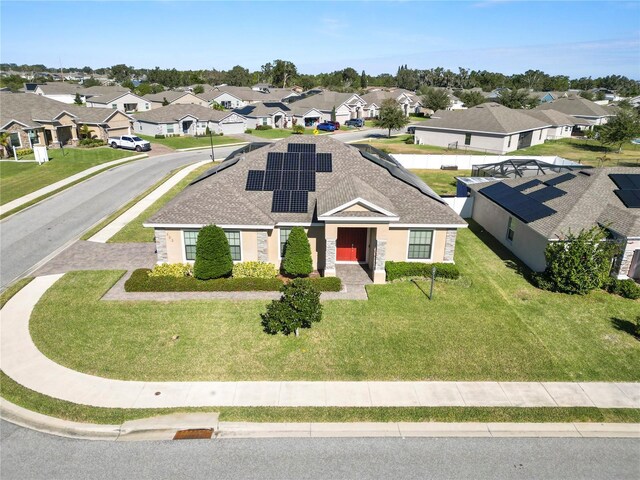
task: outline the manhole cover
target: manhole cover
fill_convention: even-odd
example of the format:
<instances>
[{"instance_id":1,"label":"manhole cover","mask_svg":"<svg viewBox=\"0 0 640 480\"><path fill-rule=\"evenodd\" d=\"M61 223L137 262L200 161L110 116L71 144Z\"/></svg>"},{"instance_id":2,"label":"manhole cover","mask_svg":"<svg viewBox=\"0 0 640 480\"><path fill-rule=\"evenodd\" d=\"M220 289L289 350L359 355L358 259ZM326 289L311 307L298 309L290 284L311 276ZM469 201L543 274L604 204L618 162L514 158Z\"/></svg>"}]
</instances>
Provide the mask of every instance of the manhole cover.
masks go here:
<instances>
[{"instance_id":1,"label":"manhole cover","mask_svg":"<svg viewBox=\"0 0 640 480\"><path fill-rule=\"evenodd\" d=\"M175 436L174 436L173 440L203 439L212 439L213 429L189 429L187 430L183 430L176 432Z\"/></svg>"}]
</instances>

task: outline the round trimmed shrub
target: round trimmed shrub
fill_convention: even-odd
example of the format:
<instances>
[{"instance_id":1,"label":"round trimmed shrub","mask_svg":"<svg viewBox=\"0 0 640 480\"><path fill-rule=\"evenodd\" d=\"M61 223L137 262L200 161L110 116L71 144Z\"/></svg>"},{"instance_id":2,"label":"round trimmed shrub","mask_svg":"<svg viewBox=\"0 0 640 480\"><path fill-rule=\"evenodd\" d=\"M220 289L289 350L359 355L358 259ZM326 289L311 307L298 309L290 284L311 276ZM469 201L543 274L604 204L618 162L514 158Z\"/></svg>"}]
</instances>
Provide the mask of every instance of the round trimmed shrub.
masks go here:
<instances>
[{"instance_id":1,"label":"round trimmed shrub","mask_svg":"<svg viewBox=\"0 0 640 480\"><path fill-rule=\"evenodd\" d=\"M293 227L286 242L284 258L282 264L283 271L288 275L296 277L307 276L313 271L313 266L310 247L307 235L302 227Z\"/></svg>"},{"instance_id":2,"label":"round trimmed shrub","mask_svg":"<svg viewBox=\"0 0 640 480\"><path fill-rule=\"evenodd\" d=\"M197 279L206 280L231 276L233 264L229 245L225 233L220 227L214 225L210 225L202 228L199 233L196 244L196 257L194 265L194 275Z\"/></svg>"},{"instance_id":3,"label":"round trimmed shrub","mask_svg":"<svg viewBox=\"0 0 640 480\"><path fill-rule=\"evenodd\" d=\"M255 261L249 261L247 262L238 263L233 266L233 271L232 276L235 278L275 278L278 273L276 267L270 263Z\"/></svg>"},{"instance_id":4,"label":"round trimmed shrub","mask_svg":"<svg viewBox=\"0 0 640 480\"><path fill-rule=\"evenodd\" d=\"M310 328L314 322L320 322L322 315L322 306L320 302L320 293L308 279L295 279L282 287L282 297L278 300L273 300L267 307L266 313L262 314L262 325L265 332L275 335L280 332L286 335L293 333L297 336L299 328Z\"/></svg>"}]
</instances>

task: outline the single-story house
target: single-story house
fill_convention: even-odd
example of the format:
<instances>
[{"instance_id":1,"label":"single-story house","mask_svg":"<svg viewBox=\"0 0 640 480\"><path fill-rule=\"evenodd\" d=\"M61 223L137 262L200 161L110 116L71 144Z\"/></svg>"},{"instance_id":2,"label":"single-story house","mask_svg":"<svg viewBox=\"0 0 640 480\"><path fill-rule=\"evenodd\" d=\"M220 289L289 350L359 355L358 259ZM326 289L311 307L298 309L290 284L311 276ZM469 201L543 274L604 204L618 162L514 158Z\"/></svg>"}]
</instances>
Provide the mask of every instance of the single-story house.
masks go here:
<instances>
[{"instance_id":1,"label":"single-story house","mask_svg":"<svg viewBox=\"0 0 640 480\"><path fill-rule=\"evenodd\" d=\"M126 113L129 112L146 111L151 109L151 102L128 91L111 91L110 93L96 94L86 98L86 106L96 108L107 108L121 111ZM104 89L113 88L111 87L97 87Z\"/></svg>"},{"instance_id":2,"label":"single-story house","mask_svg":"<svg viewBox=\"0 0 640 480\"><path fill-rule=\"evenodd\" d=\"M35 145L42 145L57 147L61 144L66 145L75 145L79 138L79 131L82 125L88 125L92 132L92 137L105 140L109 135L121 135L130 133L130 127L131 117L120 111L109 111L102 109L89 109L85 107L67 104L38 95L17 93L1 93L0 98L0 132L10 132L12 145L17 148L31 148Z\"/></svg>"},{"instance_id":3,"label":"single-story house","mask_svg":"<svg viewBox=\"0 0 640 480\"><path fill-rule=\"evenodd\" d=\"M421 113L421 109L422 105L418 97L414 93L407 90L396 90L390 91L380 90L376 90L365 94L361 98L367 103L364 108L365 114L365 118L377 118L383 101L390 98L396 101L407 117L411 113Z\"/></svg>"},{"instance_id":4,"label":"single-story house","mask_svg":"<svg viewBox=\"0 0 640 480\"><path fill-rule=\"evenodd\" d=\"M542 271L546 268L545 249L550 242L563 241L569 232L577 233L598 225L608 230L612 238L619 242L622 248L613 268L613 274L619 278L632 278L640 281L640 175L634 167L613 167L607 168L589 169L535 178L520 178L469 186L473 200L472 218L534 271Z\"/></svg>"},{"instance_id":5,"label":"single-story house","mask_svg":"<svg viewBox=\"0 0 640 480\"><path fill-rule=\"evenodd\" d=\"M325 90L322 90L317 93L304 96L299 99L293 97L289 99L288 104L290 108L294 109L298 112L308 111L312 109L319 111L322 115L319 121L327 121L331 120L332 112L335 107L335 120L343 125L346 120L357 118L364 118L366 113L365 110L367 103L363 98L356 94L350 93L342 93Z\"/></svg>"},{"instance_id":6,"label":"single-story house","mask_svg":"<svg viewBox=\"0 0 640 480\"><path fill-rule=\"evenodd\" d=\"M590 122L586 120L582 120L552 109L548 109L546 110L524 110L523 112L541 121L546 122L550 125L547 134L547 139L554 140L564 138L570 138L575 127L580 126L586 127L590 125Z\"/></svg>"},{"instance_id":7,"label":"single-story house","mask_svg":"<svg viewBox=\"0 0 640 480\"><path fill-rule=\"evenodd\" d=\"M455 111L437 111L432 118L415 125L415 143L450 148L476 150L497 154L502 154L535 145L544 143L547 137L547 129L552 125L547 121L543 121L528 115L525 111L511 109L497 103L489 102L465 110Z\"/></svg>"},{"instance_id":8,"label":"single-story house","mask_svg":"<svg viewBox=\"0 0 640 480\"><path fill-rule=\"evenodd\" d=\"M274 128L289 128L292 126L293 112L288 106L280 102L262 102L258 103L250 104L240 108L234 109L233 112L238 114L245 118L247 122L247 128L253 129L259 126L270 126Z\"/></svg>"},{"instance_id":9,"label":"single-story house","mask_svg":"<svg viewBox=\"0 0 640 480\"><path fill-rule=\"evenodd\" d=\"M580 119L587 120L593 125L601 125L606 123L611 117L615 116L615 112L610 108L599 105L591 101L579 96L569 96L571 97L560 98L554 101L541 104L534 109L537 110L555 110L560 112Z\"/></svg>"},{"instance_id":10,"label":"single-story house","mask_svg":"<svg viewBox=\"0 0 640 480\"><path fill-rule=\"evenodd\" d=\"M150 103L152 109L158 108L164 106L165 100L168 105L183 104L193 104L208 107L210 102L190 92L178 91L165 91L160 93L144 95L142 98Z\"/></svg>"},{"instance_id":11,"label":"single-story house","mask_svg":"<svg viewBox=\"0 0 640 480\"><path fill-rule=\"evenodd\" d=\"M81 99L83 102L87 99L83 88L79 85L74 83L55 82L51 83L39 84L30 90L25 87L26 91L54 100L64 103L73 104L76 98L76 93L80 94Z\"/></svg>"},{"instance_id":12,"label":"single-story house","mask_svg":"<svg viewBox=\"0 0 640 480\"><path fill-rule=\"evenodd\" d=\"M313 267L326 276L339 276L341 264L362 264L376 284L385 282L385 261L434 262L453 262L457 230L467 224L436 194L423 182L384 153L367 153L354 146L323 136L294 136L255 149L250 145L238 150L219 165L197 179L149 219L143 226L154 229L158 263L194 262L198 231L204 226L214 224L226 230L234 262L261 261L280 266L283 248L293 226L302 226L307 233L312 251Z\"/></svg>"},{"instance_id":13,"label":"single-story house","mask_svg":"<svg viewBox=\"0 0 640 480\"><path fill-rule=\"evenodd\" d=\"M135 115L134 126L134 133L153 136L155 135L184 136L205 135L207 127L212 133L235 134L244 133L247 127L246 119L236 113L216 110L198 105L188 104L175 104L153 109L147 112L141 112Z\"/></svg>"},{"instance_id":14,"label":"single-story house","mask_svg":"<svg viewBox=\"0 0 640 480\"><path fill-rule=\"evenodd\" d=\"M249 104L269 102L281 102L284 98L294 97L299 94L289 89L274 88L263 90L255 90L250 87L224 86L215 87L214 91L208 91L198 96L206 100L211 104L216 103L222 106L226 109L234 109L241 108Z\"/></svg>"}]
</instances>

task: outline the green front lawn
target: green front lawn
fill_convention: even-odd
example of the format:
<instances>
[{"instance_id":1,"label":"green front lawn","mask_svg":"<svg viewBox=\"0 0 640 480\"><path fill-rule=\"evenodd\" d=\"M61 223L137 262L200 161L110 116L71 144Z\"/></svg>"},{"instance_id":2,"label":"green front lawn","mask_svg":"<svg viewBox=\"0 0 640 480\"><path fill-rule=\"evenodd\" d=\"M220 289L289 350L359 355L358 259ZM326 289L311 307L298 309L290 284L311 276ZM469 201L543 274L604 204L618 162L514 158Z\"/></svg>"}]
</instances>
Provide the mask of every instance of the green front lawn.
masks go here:
<instances>
[{"instance_id":1,"label":"green front lawn","mask_svg":"<svg viewBox=\"0 0 640 480\"><path fill-rule=\"evenodd\" d=\"M419 177L437 193L440 195L456 195L456 177L469 177L471 174L471 170L458 170L412 169L410 171Z\"/></svg>"},{"instance_id":2,"label":"green front lawn","mask_svg":"<svg viewBox=\"0 0 640 480\"><path fill-rule=\"evenodd\" d=\"M411 143L409 144L405 143L407 139L413 138L413 135L405 134L401 134L388 138L384 138L367 141L367 143L388 153L395 154L428 154L451 155L459 155L463 154L476 155L487 155L483 152L451 150L442 147L427 145L419 145Z\"/></svg>"},{"instance_id":3,"label":"green front lawn","mask_svg":"<svg viewBox=\"0 0 640 480\"><path fill-rule=\"evenodd\" d=\"M293 135L292 130L288 129L272 129L262 130L252 129L251 134L255 136L267 139L277 139L286 138ZM304 130L304 135L313 135L314 129L312 128L308 128ZM320 132L320 134L325 134L328 132Z\"/></svg>"},{"instance_id":4,"label":"green front lawn","mask_svg":"<svg viewBox=\"0 0 640 480\"><path fill-rule=\"evenodd\" d=\"M233 137L215 135L210 138L209 136L203 137L179 136L160 139L150 136L138 135L139 137L152 143L162 144L163 145L173 149L178 149L202 147L206 147L210 146L212 140L214 146L224 145L234 143L241 143L243 140Z\"/></svg>"},{"instance_id":5,"label":"green front lawn","mask_svg":"<svg viewBox=\"0 0 640 480\"><path fill-rule=\"evenodd\" d=\"M410 282L368 286L369 301L325 301L323 320L298 338L267 335L261 331L260 314L266 310L264 301L113 302L99 299L120 277L122 271L70 272L44 295L32 315L30 327L34 342L46 356L72 369L104 377L135 380L369 380L640 381L640 344L629 332L640 303L596 291L582 298L536 290L518 273L522 265L477 228L461 230L455 256L463 277L460 281L436 283L434 301L427 300L428 282L417 285Z\"/></svg>"},{"instance_id":6,"label":"green front lawn","mask_svg":"<svg viewBox=\"0 0 640 480\"><path fill-rule=\"evenodd\" d=\"M91 149L77 148L50 149L48 153L50 161L42 165L32 162L12 162L4 161L0 162L0 204L4 204L87 169L101 164L122 158L135 155L138 153L117 149L112 149L108 147L100 147Z\"/></svg>"},{"instance_id":7,"label":"green front lawn","mask_svg":"<svg viewBox=\"0 0 640 480\"><path fill-rule=\"evenodd\" d=\"M157 200L136 218L129 223L121 230L108 240L108 243L154 242L154 232L152 228L146 228L141 225L153 215L170 200L187 187L187 185L200 175L218 165L213 163L209 163L200 167L193 171ZM160 185L158 184L152 189L149 193ZM168 178L161 182L168 180Z\"/></svg>"},{"instance_id":8,"label":"green front lawn","mask_svg":"<svg viewBox=\"0 0 640 480\"><path fill-rule=\"evenodd\" d=\"M597 167L602 166L631 166L636 167L640 166L640 145L636 145L629 142L623 145L623 149L622 153L618 153L617 147L611 148L603 145L599 142L594 140L562 139L560 140L550 141L524 149L510 153L516 155L553 155L558 156L584 164ZM605 154L608 160L604 161L601 160Z\"/></svg>"}]
</instances>

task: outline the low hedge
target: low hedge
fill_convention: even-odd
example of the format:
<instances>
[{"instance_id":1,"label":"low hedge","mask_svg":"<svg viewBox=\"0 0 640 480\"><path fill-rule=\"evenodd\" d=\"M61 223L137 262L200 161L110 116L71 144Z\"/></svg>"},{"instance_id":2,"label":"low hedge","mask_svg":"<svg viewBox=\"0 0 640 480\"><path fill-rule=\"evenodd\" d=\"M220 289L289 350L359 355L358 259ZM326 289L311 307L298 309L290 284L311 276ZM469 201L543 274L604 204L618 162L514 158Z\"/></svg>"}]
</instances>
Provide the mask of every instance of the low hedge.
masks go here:
<instances>
[{"instance_id":1,"label":"low hedge","mask_svg":"<svg viewBox=\"0 0 640 480\"><path fill-rule=\"evenodd\" d=\"M421 277L427 278L431 277L432 267L436 266L436 278L457 279L460 277L459 269L455 264L443 263L402 262L389 261L385 263L386 277L387 281L391 281L402 278Z\"/></svg>"},{"instance_id":2,"label":"low hedge","mask_svg":"<svg viewBox=\"0 0 640 480\"><path fill-rule=\"evenodd\" d=\"M640 299L640 287L635 281L631 279L619 280L614 278L610 278L603 287L607 292L618 295L624 298L635 300Z\"/></svg>"},{"instance_id":3,"label":"low hedge","mask_svg":"<svg viewBox=\"0 0 640 480\"><path fill-rule=\"evenodd\" d=\"M282 279L278 278L263 279L259 278L224 278L202 281L193 277L149 276L150 269L136 269L125 283L125 292L160 292L219 291L279 291L283 284ZM339 278L333 277L320 277L308 279L319 291L336 292L341 290L342 284Z\"/></svg>"},{"instance_id":4,"label":"low hedge","mask_svg":"<svg viewBox=\"0 0 640 480\"><path fill-rule=\"evenodd\" d=\"M257 125L255 128L255 130L271 130L273 127L270 125Z\"/></svg>"}]
</instances>

